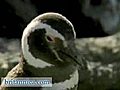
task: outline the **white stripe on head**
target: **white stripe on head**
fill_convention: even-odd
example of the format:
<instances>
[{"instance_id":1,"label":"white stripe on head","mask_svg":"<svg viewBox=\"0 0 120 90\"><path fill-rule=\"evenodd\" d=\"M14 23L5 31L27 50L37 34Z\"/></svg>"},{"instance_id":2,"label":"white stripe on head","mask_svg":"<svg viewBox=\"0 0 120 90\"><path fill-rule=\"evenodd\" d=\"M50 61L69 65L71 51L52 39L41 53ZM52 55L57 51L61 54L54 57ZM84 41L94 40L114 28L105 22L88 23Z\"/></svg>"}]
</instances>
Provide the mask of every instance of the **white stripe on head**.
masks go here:
<instances>
[{"instance_id":1,"label":"white stripe on head","mask_svg":"<svg viewBox=\"0 0 120 90\"><path fill-rule=\"evenodd\" d=\"M70 21L60 14L56 13L46 13L41 15L40 15L31 21L29 25L28 23L28 25L25 29L23 33L22 40L22 44L21 42L22 46L22 49L23 55L27 62L28 63L33 66L37 68L37 67L44 68L48 66L55 66L51 64L44 61L39 58L35 58L31 53L32 52L29 52L28 38L31 33L38 29L45 29L46 31L46 36L47 34L55 37L61 38L61 40L65 40L64 36L61 35L58 31L54 29L49 25L41 22L39 19L40 18L46 15L56 15L58 17L62 17L65 21L66 19L67 23L69 23L72 27L73 32L74 36L75 39L76 36L73 25L72 24Z\"/></svg>"},{"instance_id":2,"label":"white stripe on head","mask_svg":"<svg viewBox=\"0 0 120 90\"><path fill-rule=\"evenodd\" d=\"M30 23L24 31L23 33L22 40L22 49L24 57L30 65L34 66L35 67L45 68L47 66L53 66L53 65L42 60L34 57L31 53L32 52L29 52L28 37L31 33L38 29L42 29L45 28L46 32L46 36L47 34L52 36L62 38L60 39L65 40L65 38L58 32L56 32L58 31L54 29L49 25L42 23L41 23L38 21Z\"/></svg>"},{"instance_id":3,"label":"white stripe on head","mask_svg":"<svg viewBox=\"0 0 120 90\"><path fill-rule=\"evenodd\" d=\"M57 18L61 18L67 22L65 23L67 23L72 27L72 31L74 36L74 40L76 37L76 32L75 32L73 24L64 16L62 14L51 12L47 12L49 13L45 13L38 16L34 19L31 21L33 22L37 20L42 17L49 16L56 16Z\"/></svg>"},{"instance_id":4,"label":"white stripe on head","mask_svg":"<svg viewBox=\"0 0 120 90\"><path fill-rule=\"evenodd\" d=\"M31 53L29 50L28 40L28 36L37 29L40 28L38 29L43 28L42 24L41 26L39 22L31 22L25 29L23 33L22 40L22 49L23 55L28 64L29 64L37 68L40 67L40 68L44 68L48 66L53 66L53 65L44 61L39 58L35 58Z\"/></svg>"}]
</instances>

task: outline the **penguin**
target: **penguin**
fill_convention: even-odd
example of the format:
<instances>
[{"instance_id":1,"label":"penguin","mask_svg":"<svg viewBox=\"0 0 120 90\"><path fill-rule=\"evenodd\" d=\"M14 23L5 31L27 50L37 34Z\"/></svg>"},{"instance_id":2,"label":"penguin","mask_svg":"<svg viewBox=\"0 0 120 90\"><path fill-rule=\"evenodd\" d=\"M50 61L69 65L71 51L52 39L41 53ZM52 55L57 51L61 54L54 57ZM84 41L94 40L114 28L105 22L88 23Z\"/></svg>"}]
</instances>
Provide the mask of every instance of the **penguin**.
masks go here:
<instances>
[{"instance_id":1,"label":"penguin","mask_svg":"<svg viewBox=\"0 0 120 90\"><path fill-rule=\"evenodd\" d=\"M76 49L74 41L76 37L76 33L75 32L74 27L70 21L64 16L58 13L52 12L46 12L48 13L44 13L38 16L30 22L24 30L23 33L21 41L21 50L22 52L20 61L12 70L8 72L7 76L5 78L9 77L15 79L13 78L22 77L52 77L52 87L36 87L35 90L77 90L79 79L79 75L78 70L80 69L84 69L85 67L85 65L83 61L80 57L78 57L77 49ZM1 85L1 90L32 90L35 88L29 87L5 87L3 83Z\"/></svg>"}]
</instances>

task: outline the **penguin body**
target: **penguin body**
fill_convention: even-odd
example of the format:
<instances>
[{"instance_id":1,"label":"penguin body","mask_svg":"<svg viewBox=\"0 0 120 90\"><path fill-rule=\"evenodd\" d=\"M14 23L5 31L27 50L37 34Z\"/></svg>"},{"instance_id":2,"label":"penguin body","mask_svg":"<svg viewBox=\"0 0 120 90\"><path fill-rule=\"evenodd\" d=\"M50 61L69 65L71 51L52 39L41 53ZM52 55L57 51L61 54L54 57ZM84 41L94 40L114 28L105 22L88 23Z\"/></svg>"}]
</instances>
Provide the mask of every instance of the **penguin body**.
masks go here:
<instances>
[{"instance_id":1,"label":"penguin body","mask_svg":"<svg viewBox=\"0 0 120 90\"><path fill-rule=\"evenodd\" d=\"M46 13L41 15L40 15L31 21L25 29L23 33L22 40L21 39L22 52L22 56L19 64L10 71L6 77L16 78L17 77L52 77L52 87L43 87L45 88L37 87L34 89L38 90L77 90L78 81L79 81L78 67L77 66L79 62L81 68L83 67L84 69L84 66L81 59L78 58L76 54L76 49L74 44L74 40L76 36L73 25L72 24L70 21L60 14L56 13ZM15 87L10 88L4 87L4 84L1 84L2 90L27 90L33 90L33 88L29 87L23 88L24 87L19 87L15 88Z\"/></svg>"}]
</instances>

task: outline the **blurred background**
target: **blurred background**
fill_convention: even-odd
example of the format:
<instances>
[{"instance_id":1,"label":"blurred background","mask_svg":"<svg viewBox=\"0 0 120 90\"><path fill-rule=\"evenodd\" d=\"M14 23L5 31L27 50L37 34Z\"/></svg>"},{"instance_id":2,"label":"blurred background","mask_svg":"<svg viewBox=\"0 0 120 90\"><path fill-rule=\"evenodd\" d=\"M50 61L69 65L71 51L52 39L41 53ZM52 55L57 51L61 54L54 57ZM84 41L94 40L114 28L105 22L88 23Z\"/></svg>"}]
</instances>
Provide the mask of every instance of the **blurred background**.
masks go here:
<instances>
[{"instance_id":1,"label":"blurred background","mask_svg":"<svg viewBox=\"0 0 120 90\"><path fill-rule=\"evenodd\" d=\"M16 65L20 59L21 48L20 45L20 38L21 40L23 30L32 19L41 14L47 12L54 12L59 13L65 16L71 21L74 26L77 36L77 38L75 42L76 44L77 49L83 52L87 53L88 54L84 57L87 62L88 68L88 72L81 72L81 76L80 79L81 79L79 87L80 90L120 90L120 77L119 79L120 73L120 32L119 34L120 26L120 0L0 0L0 77L2 77L6 75L8 71Z\"/></svg>"},{"instance_id":2,"label":"blurred background","mask_svg":"<svg viewBox=\"0 0 120 90\"><path fill-rule=\"evenodd\" d=\"M77 37L79 38L84 37L101 37L106 36L113 33L117 26L116 26L119 22L119 0L56 0L58 1L54 0L0 0L0 35L1 37L14 38L21 38L22 33L27 24L35 17L39 15L40 14L47 12L55 12L60 13L67 17L73 24L77 33ZM105 24L108 23L110 24Z\"/></svg>"}]
</instances>

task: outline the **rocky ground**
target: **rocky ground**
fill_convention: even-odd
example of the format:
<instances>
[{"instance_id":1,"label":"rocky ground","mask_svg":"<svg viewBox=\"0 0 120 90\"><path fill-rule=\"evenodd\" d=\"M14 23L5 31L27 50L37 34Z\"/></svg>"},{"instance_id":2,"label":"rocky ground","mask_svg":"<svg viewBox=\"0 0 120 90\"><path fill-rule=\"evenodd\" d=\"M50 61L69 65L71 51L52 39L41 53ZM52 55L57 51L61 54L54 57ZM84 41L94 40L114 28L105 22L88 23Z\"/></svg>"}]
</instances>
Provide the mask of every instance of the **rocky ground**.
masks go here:
<instances>
[{"instance_id":1,"label":"rocky ground","mask_svg":"<svg viewBox=\"0 0 120 90\"><path fill-rule=\"evenodd\" d=\"M92 38L82 39L76 40L76 44L78 49L86 54L85 57L87 62L88 68L89 69L88 72L83 72L83 76L85 76L85 79L82 83L81 81L80 88L82 90L120 90L120 58L120 33L119 33L112 36L101 38Z\"/></svg>"},{"instance_id":2,"label":"rocky ground","mask_svg":"<svg viewBox=\"0 0 120 90\"><path fill-rule=\"evenodd\" d=\"M0 77L4 77L8 72L11 68L12 68L18 63L20 56L20 41L17 39L10 39L0 38Z\"/></svg>"}]
</instances>

